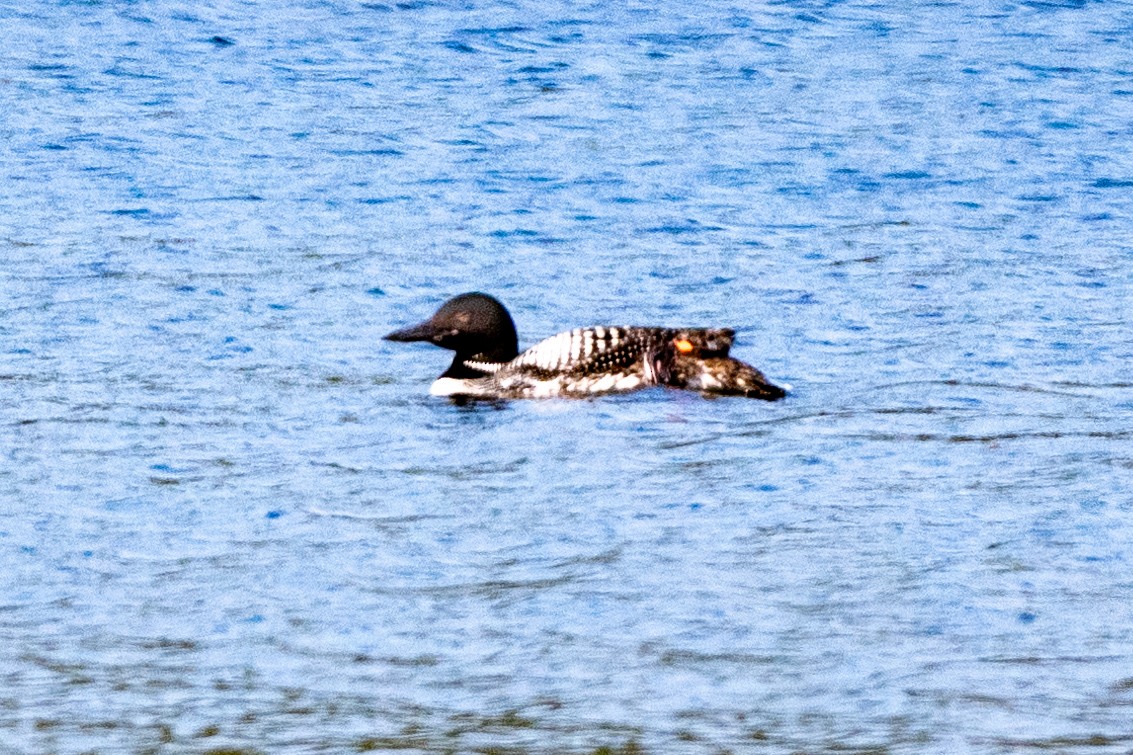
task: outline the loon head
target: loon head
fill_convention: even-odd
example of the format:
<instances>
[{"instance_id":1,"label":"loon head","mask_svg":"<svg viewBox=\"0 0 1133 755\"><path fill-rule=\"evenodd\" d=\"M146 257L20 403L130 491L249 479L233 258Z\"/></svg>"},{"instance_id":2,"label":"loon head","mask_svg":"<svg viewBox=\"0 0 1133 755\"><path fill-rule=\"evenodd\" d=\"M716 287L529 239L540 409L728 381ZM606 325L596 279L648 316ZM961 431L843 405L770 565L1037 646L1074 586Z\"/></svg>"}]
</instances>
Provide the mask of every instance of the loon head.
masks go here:
<instances>
[{"instance_id":1,"label":"loon head","mask_svg":"<svg viewBox=\"0 0 1133 755\"><path fill-rule=\"evenodd\" d=\"M459 295L445 302L431 318L418 324L392 332L384 336L385 340L401 342L426 341L456 352L453 363L442 376L460 379L481 377L485 374L465 365L466 361L502 363L510 361L518 355L518 339L514 322L505 307L493 297L482 293L473 292Z\"/></svg>"}]
</instances>

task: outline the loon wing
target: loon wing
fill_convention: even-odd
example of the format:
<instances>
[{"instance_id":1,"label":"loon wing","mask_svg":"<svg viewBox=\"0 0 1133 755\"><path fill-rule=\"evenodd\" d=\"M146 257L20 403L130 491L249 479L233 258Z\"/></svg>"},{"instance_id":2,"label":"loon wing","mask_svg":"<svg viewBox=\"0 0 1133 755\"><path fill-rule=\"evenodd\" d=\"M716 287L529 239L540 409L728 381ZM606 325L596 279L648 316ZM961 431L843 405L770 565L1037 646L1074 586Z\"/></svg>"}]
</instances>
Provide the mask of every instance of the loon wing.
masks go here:
<instances>
[{"instance_id":1,"label":"loon wing","mask_svg":"<svg viewBox=\"0 0 1133 755\"><path fill-rule=\"evenodd\" d=\"M531 347L506 365L507 370L544 375L587 375L603 372L617 372L632 368L639 364L644 354L655 352L674 331L663 328L637 327L597 327L578 328L552 336Z\"/></svg>"}]
</instances>

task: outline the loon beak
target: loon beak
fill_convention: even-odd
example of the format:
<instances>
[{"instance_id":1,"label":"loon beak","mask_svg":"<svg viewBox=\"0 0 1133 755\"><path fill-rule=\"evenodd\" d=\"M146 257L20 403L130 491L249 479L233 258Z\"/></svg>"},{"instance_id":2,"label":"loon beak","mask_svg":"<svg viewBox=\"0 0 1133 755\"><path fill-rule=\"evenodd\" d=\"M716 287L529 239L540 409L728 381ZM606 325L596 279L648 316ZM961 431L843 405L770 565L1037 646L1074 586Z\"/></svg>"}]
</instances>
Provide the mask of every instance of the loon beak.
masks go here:
<instances>
[{"instance_id":1,"label":"loon beak","mask_svg":"<svg viewBox=\"0 0 1133 755\"><path fill-rule=\"evenodd\" d=\"M394 331L384 336L383 340L399 342L411 342L422 341L437 342L446 335L450 335L450 331L438 329L430 319L418 324Z\"/></svg>"}]
</instances>

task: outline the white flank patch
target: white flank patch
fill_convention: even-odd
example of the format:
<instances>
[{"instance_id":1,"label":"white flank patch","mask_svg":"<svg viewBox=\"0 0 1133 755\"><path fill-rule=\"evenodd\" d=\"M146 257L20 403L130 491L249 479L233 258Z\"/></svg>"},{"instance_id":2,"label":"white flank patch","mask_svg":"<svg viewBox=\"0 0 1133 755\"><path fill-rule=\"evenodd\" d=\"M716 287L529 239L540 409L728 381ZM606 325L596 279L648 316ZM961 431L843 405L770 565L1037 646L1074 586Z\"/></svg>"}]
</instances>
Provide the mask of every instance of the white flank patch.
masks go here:
<instances>
[{"instance_id":1,"label":"white flank patch","mask_svg":"<svg viewBox=\"0 0 1133 755\"><path fill-rule=\"evenodd\" d=\"M530 393L526 394L531 398L550 398L557 397L562 395L562 388L561 379L552 379L554 380L540 381L533 384L530 388Z\"/></svg>"},{"instance_id":2,"label":"white flank patch","mask_svg":"<svg viewBox=\"0 0 1133 755\"><path fill-rule=\"evenodd\" d=\"M631 374L620 376L614 386L614 390L619 391L626 391L633 390L647 384L655 384L656 379L643 380L641 376Z\"/></svg>"},{"instance_id":3,"label":"white flank patch","mask_svg":"<svg viewBox=\"0 0 1133 755\"><path fill-rule=\"evenodd\" d=\"M609 374L603 376L586 386L586 392L592 392L596 393L603 392L607 392L614 389L618 381L619 375Z\"/></svg>"},{"instance_id":4,"label":"white flank patch","mask_svg":"<svg viewBox=\"0 0 1133 755\"><path fill-rule=\"evenodd\" d=\"M445 377L441 377L432 383L429 390L430 395L437 396L475 396L486 395L485 388L481 381L486 379L466 380Z\"/></svg>"}]
</instances>

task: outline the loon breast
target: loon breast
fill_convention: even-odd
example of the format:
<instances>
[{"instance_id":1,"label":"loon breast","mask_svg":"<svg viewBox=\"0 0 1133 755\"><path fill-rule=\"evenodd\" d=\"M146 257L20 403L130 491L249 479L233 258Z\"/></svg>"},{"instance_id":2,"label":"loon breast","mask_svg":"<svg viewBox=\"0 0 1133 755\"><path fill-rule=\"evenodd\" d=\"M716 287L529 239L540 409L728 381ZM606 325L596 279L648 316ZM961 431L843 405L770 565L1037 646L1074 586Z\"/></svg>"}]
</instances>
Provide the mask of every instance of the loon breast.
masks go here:
<instances>
[{"instance_id":1,"label":"loon breast","mask_svg":"<svg viewBox=\"0 0 1133 755\"><path fill-rule=\"evenodd\" d=\"M444 397L477 397L490 398L495 396L490 380L486 378L463 379L448 377L440 377L431 384L429 394L433 396Z\"/></svg>"}]
</instances>

